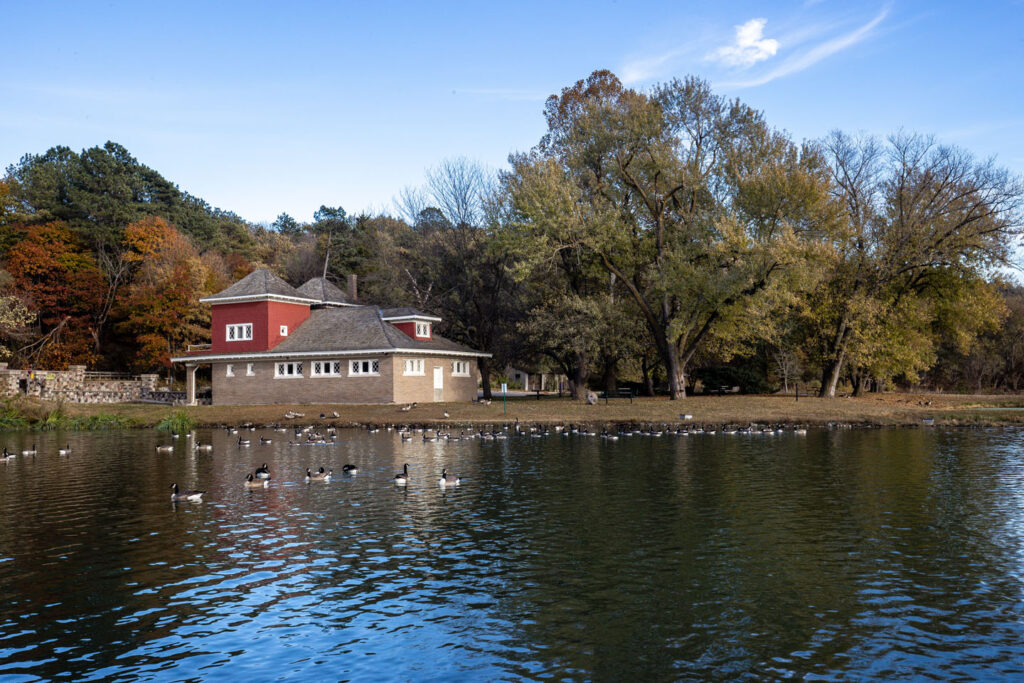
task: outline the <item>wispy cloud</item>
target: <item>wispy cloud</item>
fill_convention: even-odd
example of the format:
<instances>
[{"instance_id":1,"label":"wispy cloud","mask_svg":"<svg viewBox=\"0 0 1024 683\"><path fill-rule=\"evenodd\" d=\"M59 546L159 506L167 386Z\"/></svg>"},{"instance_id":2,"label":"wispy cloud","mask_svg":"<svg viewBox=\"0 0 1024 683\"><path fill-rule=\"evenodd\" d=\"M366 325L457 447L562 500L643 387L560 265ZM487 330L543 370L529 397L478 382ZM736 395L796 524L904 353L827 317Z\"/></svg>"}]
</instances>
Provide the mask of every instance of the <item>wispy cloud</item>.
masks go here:
<instances>
[{"instance_id":1,"label":"wispy cloud","mask_svg":"<svg viewBox=\"0 0 1024 683\"><path fill-rule=\"evenodd\" d=\"M886 18L890 8L886 6L871 20L853 31L826 41L802 53L792 56L775 68L760 76L749 80L736 82L720 83L720 87L752 87L766 84L777 79L802 71L835 54L856 45L871 35L872 31Z\"/></svg>"},{"instance_id":2,"label":"wispy cloud","mask_svg":"<svg viewBox=\"0 0 1024 683\"><path fill-rule=\"evenodd\" d=\"M730 67L747 68L758 62L768 59L776 54L780 46L779 40L764 38L763 33L767 20L763 18L754 18L736 27L735 41L731 44L721 47L705 57L706 60L720 62Z\"/></svg>"},{"instance_id":3,"label":"wispy cloud","mask_svg":"<svg viewBox=\"0 0 1024 683\"><path fill-rule=\"evenodd\" d=\"M619 76L624 83L629 84L647 80L661 75L665 65L688 52L690 50L683 48L668 51L662 54L651 57L635 59L624 64L619 71Z\"/></svg>"}]
</instances>

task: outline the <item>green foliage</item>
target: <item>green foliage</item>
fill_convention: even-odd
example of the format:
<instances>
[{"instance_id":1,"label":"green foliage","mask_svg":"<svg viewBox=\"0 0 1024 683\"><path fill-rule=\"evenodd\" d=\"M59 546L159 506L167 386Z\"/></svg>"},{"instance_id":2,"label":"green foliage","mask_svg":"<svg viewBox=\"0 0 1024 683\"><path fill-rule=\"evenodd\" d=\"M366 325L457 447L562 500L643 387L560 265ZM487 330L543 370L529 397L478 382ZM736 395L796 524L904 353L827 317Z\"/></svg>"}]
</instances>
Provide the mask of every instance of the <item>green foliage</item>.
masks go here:
<instances>
[{"instance_id":1,"label":"green foliage","mask_svg":"<svg viewBox=\"0 0 1024 683\"><path fill-rule=\"evenodd\" d=\"M156 426L156 430L173 433L183 433L188 432L195 428L196 424L196 420L189 415L187 411L183 410L179 410L166 416L160 420Z\"/></svg>"}]
</instances>

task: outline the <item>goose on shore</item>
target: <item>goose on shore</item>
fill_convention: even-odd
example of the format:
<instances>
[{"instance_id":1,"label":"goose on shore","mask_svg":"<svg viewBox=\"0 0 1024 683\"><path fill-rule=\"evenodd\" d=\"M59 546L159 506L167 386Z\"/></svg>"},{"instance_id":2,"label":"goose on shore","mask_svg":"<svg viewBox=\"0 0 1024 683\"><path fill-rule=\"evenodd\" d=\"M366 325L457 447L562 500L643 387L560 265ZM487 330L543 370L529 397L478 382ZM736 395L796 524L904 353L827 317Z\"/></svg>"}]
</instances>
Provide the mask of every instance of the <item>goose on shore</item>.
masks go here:
<instances>
[{"instance_id":1,"label":"goose on shore","mask_svg":"<svg viewBox=\"0 0 1024 683\"><path fill-rule=\"evenodd\" d=\"M171 485L172 492L171 499L173 501L180 501L201 502L202 500L202 496L207 492L202 490L186 490L180 491L177 482Z\"/></svg>"},{"instance_id":2,"label":"goose on shore","mask_svg":"<svg viewBox=\"0 0 1024 683\"><path fill-rule=\"evenodd\" d=\"M264 488L268 486L269 482L267 479L255 478L254 475L251 473L247 475L246 480L244 484L246 488Z\"/></svg>"},{"instance_id":3,"label":"goose on shore","mask_svg":"<svg viewBox=\"0 0 1024 683\"><path fill-rule=\"evenodd\" d=\"M396 485L403 486L407 485L409 479L408 474L408 464L406 463L403 468L403 472L399 473L394 476L394 484Z\"/></svg>"},{"instance_id":4,"label":"goose on shore","mask_svg":"<svg viewBox=\"0 0 1024 683\"><path fill-rule=\"evenodd\" d=\"M459 485L462 479L457 475L447 475L447 471L443 467L442 474L438 482L440 486L453 485Z\"/></svg>"}]
</instances>

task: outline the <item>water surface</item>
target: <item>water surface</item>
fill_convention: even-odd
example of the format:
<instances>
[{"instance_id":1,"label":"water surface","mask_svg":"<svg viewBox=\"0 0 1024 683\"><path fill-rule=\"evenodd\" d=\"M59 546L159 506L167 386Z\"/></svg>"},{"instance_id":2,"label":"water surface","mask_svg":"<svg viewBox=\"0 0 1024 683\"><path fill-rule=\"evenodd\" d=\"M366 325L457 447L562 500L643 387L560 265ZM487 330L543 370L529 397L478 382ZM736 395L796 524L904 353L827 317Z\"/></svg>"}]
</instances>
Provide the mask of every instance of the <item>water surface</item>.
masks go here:
<instances>
[{"instance_id":1,"label":"water surface","mask_svg":"<svg viewBox=\"0 0 1024 683\"><path fill-rule=\"evenodd\" d=\"M0 680L270 680L280 677L332 680L518 680L527 679L734 680L776 678L827 680L1007 678L1024 676L1024 450L1020 431L890 430L774 435L631 436L615 441L577 435L441 442L402 442L394 432L341 431L336 446L289 446L290 435L258 430L275 443L242 448L223 430L197 432L196 441L214 444L212 453L194 452L183 437L172 454L155 452L168 437L154 431L5 435L12 451L38 444L39 455L0 464ZM209 490L203 504L171 503L170 483ZM268 489L245 490L242 479L264 461L274 475ZM305 483L305 468L334 468L333 482ZM436 486L443 466L464 476L458 489ZM393 487L392 476L408 461L413 482L406 488ZM345 462L360 466L355 478L339 475ZM74 453L64 458L55 451L68 442Z\"/></svg>"}]
</instances>

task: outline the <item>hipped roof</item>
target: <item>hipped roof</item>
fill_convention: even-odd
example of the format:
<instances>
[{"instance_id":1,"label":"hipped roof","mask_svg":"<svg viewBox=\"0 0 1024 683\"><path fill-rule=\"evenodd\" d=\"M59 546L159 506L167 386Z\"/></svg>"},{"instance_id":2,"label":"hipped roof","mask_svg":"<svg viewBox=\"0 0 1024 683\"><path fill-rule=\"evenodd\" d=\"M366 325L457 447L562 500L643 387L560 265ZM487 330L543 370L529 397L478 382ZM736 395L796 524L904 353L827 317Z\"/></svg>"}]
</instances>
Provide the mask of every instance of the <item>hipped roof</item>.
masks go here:
<instances>
[{"instance_id":1,"label":"hipped roof","mask_svg":"<svg viewBox=\"0 0 1024 683\"><path fill-rule=\"evenodd\" d=\"M266 269L257 269L224 290L211 296L202 298L201 301L206 302L228 299L271 297L282 297L309 301L310 298Z\"/></svg>"},{"instance_id":2,"label":"hipped roof","mask_svg":"<svg viewBox=\"0 0 1024 683\"><path fill-rule=\"evenodd\" d=\"M321 302L348 304L354 303L345 292L325 278L320 277L311 279L296 289L303 295Z\"/></svg>"}]
</instances>

